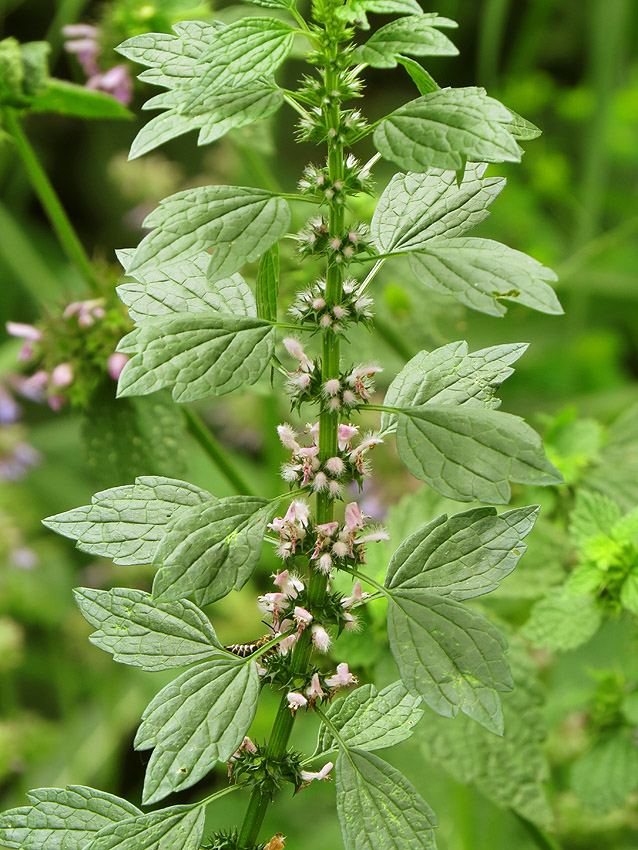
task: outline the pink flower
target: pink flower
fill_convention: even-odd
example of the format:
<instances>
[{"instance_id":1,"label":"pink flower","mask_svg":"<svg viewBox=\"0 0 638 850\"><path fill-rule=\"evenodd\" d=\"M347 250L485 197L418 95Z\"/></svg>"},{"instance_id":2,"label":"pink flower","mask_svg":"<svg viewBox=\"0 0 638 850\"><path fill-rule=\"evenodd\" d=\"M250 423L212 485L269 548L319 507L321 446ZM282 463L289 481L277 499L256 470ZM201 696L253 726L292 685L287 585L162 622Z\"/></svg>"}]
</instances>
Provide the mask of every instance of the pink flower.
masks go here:
<instances>
[{"instance_id":1,"label":"pink flower","mask_svg":"<svg viewBox=\"0 0 638 850\"><path fill-rule=\"evenodd\" d=\"M306 690L306 695L309 699L314 700L321 697L325 696L325 692L322 689L318 673L314 673L311 680L311 683Z\"/></svg>"},{"instance_id":2,"label":"pink flower","mask_svg":"<svg viewBox=\"0 0 638 850\"><path fill-rule=\"evenodd\" d=\"M54 368L50 378L53 385L59 388L63 388L68 386L73 382L74 376L72 368L69 363L61 363Z\"/></svg>"},{"instance_id":3,"label":"pink flower","mask_svg":"<svg viewBox=\"0 0 638 850\"><path fill-rule=\"evenodd\" d=\"M352 594L348 597L344 597L342 600L342 606L347 609L350 609L354 604L359 603L370 595L367 593L363 593L361 583L358 579L353 586Z\"/></svg>"},{"instance_id":4,"label":"pink flower","mask_svg":"<svg viewBox=\"0 0 638 850\"><path fill-rule=\"evenodd\" d=\"M312 489L316 492L322 492L327 489L328 485L328 479L325 473L321 471L318 471L315 476L312 485Z\"/></svg>"},{"instance_id":5,"label":"pink flower","mask_svg":"<svg viewBox=\"0 0 638 850\"><path fill-rule=\"evenodd\" d=\"M345 509L345 527L348 532L350 532L363 529L364 525L364 521L359 509L357 502L350 502Z\"/></svg>"},{"instance_id":6,"label":"pink flower","mask_svg":"<svg viewBox=\"0 0 638 850\"><path fill-rule=\"evenodd\" d=\"M330 575L331 570L332 566L332 559L329 553L324 553L319 559L318 566L318 571L325 575Z\"/></svg>"},{"instance_id":7,"label":"pink flower","mask_svg":"<svg viewBox=\"0 0 638 850\"><path fill-rule=\"evenodd\" d=\"M329 762L318 772L301 771L301 778L305 783L309 783L315 780L324 781L330 777L328 775L334 766L332 762Z\"/></svg>"},{"instance_id":8,"label":"pink flower","mask_svg":"<svg viewBox=\"0 0 638 850\"><path fill-rule=\"evenodd\" d=\"M335 378L336 379L330 379L324 383L324 387L323 388L326 395L331 397L337 395L340 389L340 384L339 380Z\"/></svg>"},{"instance_id":9,"label":"pink flower","mask_svg":"<svg viewBox=\"0 0 638 850\"><path fill-rule=\"evenodd\" d=\"M300 606L295 606L293 613L294 619L298 627L298 636L300 635L304 628L312 622L313 618L312 614L304 608Z\"/></svg>"},{"instance_id":10,"label":"pink flower","mask_svg":"<svg viewBox=\"0 0 638 850\"><path fill-rule=\"evenodd\" d=\"M279 646L279 650L282 655L286 655L291 650L295 643L297 639L297 634L291 634L281 640L278 645ZM282 625L282 630L285 630L283 624Z\"/></svg>"},{"instance_id":11,"label":"pink flower","mask_svg":"<svg viewBox=\"0 0 638 850\"><path fill-rule=\"evenodd\" d=\"M344 451L349 445L353 437L357 435L359 430L358 426L353 426L345 424L338 424L338 442L340 451Z\"/></svg>"},{"instance_id":12,"label":"pink flower","mask_svg":"<svg viewBox=\"0 0 638 850\"><path fill-rule=\"evenodd\" d=\"M355 542L357 545L362 544L369 542L377 542L389 540L390 538L389 534L383 529L379 529L379 530L372 532L361 537L356 538Z\"/></svg>"},{"instance_id":13,"label":"pink flower","mask_svg":"<svg viewBox=\"0 0 638 850\"><path fill-rule=\"evenodd\" d=\"M288 570L285 570L273 576L273 580L275 585L281 588L281 592L286 596L290 598L296 598L298 594L304 587L304 583L299 578L290 575Z\"/></svg>"},{"instance_id":14,"label":"pink flower","mask_svg":"<svg viewBox=\"0 0 638 850\"><path fill-rule=\"evenodd\" d=\"M339 525L337 521L333 521L315 526L315 531L322 536L329 537L333 535L338 528Z\"/></svg>"},{"instance_id":15,"label":"pink flower","mask_svg":"<svg viewBox=\"0 0 638 850\"><path fill-rule=\"evenodd\" d=\"M331 688L337 688L350 685L351 684L357 684L358 680L354 675L350 673L349 668L347 663L341 663L337 666L337 670L336 674L325 679L325 684Z\"/></svg>"},{"instance_id":16,"label":"pink flower","mask_svg":"<svg viewBox=\"0 0 638 850\"><path fill-rule=\"evenodd\" d=\"M341 540L337 540L332 547L332 551L335 556L340 559L346 557L350 550L350 548L347 543Z\"/></svg>"},{"instance_id":17,"label":"pink flower","mask_svg":"<svg viewBox=\"0 0 638 850\"><path fill-rule=\"evenodd\" d=\"M6 321L6 327L7 333L12 336L35 342L41 340L42 336L41 331L32 325L24 323L10 321Z\"/></svg>"},{"instance_id":18,"label":"pink flower","mask_svg":"<svg viewBox=\"0 0 638 850\"><path fill-rule=\"evenodd\" d=\"M331 645L331 641L330 636L323 626L316 624L312 626L312 642L316 649L321 652L326 653Z\"/></svg>"},{"instance_id":19,"label":"pink flower","mask_svg":"<svg viewBox=\"0 0 638 850\"><path fill-rule=\"evenodd\" d=\"M306 355L303 347L299 341L293 338L284 338L282 341L286 349L290 355L296 358L300 361L300 370L307 372L311 372L314 368L314 364Z\"/></svg>"},{"instance_id":20,"label":"pink flower","mask_svg":"<svg viewBox=\"0 0 638 850\"><path fill-rule=\"evenodd\" d=\"M299 445L296 439L296 433L292 427L286 423L277 426L278 436L283 446L293 451L297 451L299 449Z\"/></svg>"},{"instance_id":21,"label":"pink flower","mask_svg":"<svg viewBox=\"0 0 638 850\"><path fill-rule=\"evenodd\" d=\"M307 706L308 700L301 693L295 692L290 692L287 694L288 706L293 714L301 707Z\"/></svg>"},{"instance_id":22,"label":"pink flower","mask_svg":"<svg viewBox=\"0 0 638 850\"><path fill-rule=\"evenodd\" d=\"M117 382L125 366L129 359L128 355L118 352L113 352L107 360L107 370L110 377Z\"/></svg>"},{"instance_id":23,"label":"pink flower","mask_svg":"<svg viewBox=\"0 0 638 850\"><path fill-rule=\"evenodd\" d=\"M56 394L49 396L47 402L51 410L58 412L64 404L66 400L64 396L60 394Z\"/></svg>"},{"instance_id":24,"label":"pink flower","mask_svg":"<svg viewBox=\"0 0 638 850\"><path fill-rule=\"evenodd\" d=\"M113 96L117 100L127 106L132 99L133 93L133 83L126 65L119 64L102 73L95 73L89 76L86 86L87 88L102 91Z\"/></svg>"}]
</instances>

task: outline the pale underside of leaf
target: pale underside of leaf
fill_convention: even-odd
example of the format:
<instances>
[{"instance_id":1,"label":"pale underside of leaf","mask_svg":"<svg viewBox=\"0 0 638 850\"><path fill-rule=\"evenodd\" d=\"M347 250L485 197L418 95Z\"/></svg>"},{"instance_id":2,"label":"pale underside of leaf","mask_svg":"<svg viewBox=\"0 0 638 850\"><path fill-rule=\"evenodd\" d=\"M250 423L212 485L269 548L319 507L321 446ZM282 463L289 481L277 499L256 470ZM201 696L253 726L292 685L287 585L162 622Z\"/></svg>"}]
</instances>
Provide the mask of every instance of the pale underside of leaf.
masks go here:
<instances>
[{"instance_id":1,"label":"pale underside of leaf","mask_svg":"<svg viewBox=\"0 0 638 850\"><path fill-rule=\"evenodd\" d=\"M114 660L150 671L159 671L203 661L222 648L206 615L194 605L186 600L167 603L156 603L148 593L127 588L114 588L108 592L89 588L79 588L74 591L77 604L85 618L97 631L90 636L91 643L113 654Z\"/></svg>"},{"instance_id":2,"label":"pale underside of leaf","mask_svg":"<svg viewBox=\"0 0 638 850\"><path fill-rule=\"evenodd\" d=\"M204 828L206 811L204 806L175 806L165 809L143 814L102 830L95 839L82 850L199 850Z\"/></svg>"},{"instance_id":3,"label":"pale underside of leaf","mask_svg":"<svg viewBox=\"0 0 638 850\"><path fill-rule=\"evenodd\" d=\"M445 18L440 18L434 13L422 13L396 20L376 31L367 42L355 51L354 61L365 63L376 68L391 68L397 66L397 54L404 54L422 56L458 56L458 50L450 40L436 28L447 27L456 27L455 23Z\"/></svg>"},{"instance_id":4,"label":"pale underside of leaf","mask_svg":"<svg viewBox=\"0 0 638 850\"><path fill-rule=\"evenodd\" d=\"M376 756L359 750L349 750L340 753L336 765L336 784L337 806L345 846L350 850L435 850L433 829L437 826L435 815L416 790L396 769Z\"/></svg>"},{"instance_id":5,"label":"pale underside of leaf","mask_svg":"<svg viewBox=\"0 0 638 850\"><path fill-rule=\"evenodd\" d=\"M488 217L488 207L504 188L506 181L502 178L484 178L485 164L468 164L459 187L456 172L439 169L430 169L425 173L396 174L383 192L375 209L371 225L371 236L380 253L413 251L424 249L432 238L444 235L450 238L460 236Z\"/></svg>"},{"instance_id":6,"label":"pale underside of leaf","mask_svg":"<svg viewBox=\"0 0 638 850\"><path fill-rule=\"evenodd\" d=\"M380 153L406 171L422 172L433 166L456 171L464 167L465 162L490 162L521 161L521 149L507 129L507 122L511 121L511 113L499 102L487 96L483 89L470 87L455 89L441 89L414 100L392 113L374 131L374 143Z\"/></svg>"},{"instance_id":7,"label":"pale underside of leaf","mask_svg":"<svg viewBox=\"0 0 638 850\"><path fill-rule=\"evenodd\" d=\"M118 384L118 396L145 395L166 387L171 387L175 401L185 402L230 392L245 384L254 384L269 365L274 349L274 330L273 325L258 318L212 313L181 313L149 320L121 340L117 349L131 356L120 376Z\"/></svg>"},{"instance_id":8,"label":"pale underside of leaf","mask_svg":"<svg viewBox=\"0 0 638 850\"><path fill-rule=\"evenodd\" d=\"M227 761L238 748L252 722L256 709L260 686L256 663L243 660L222 658L203 663L184 673L160 692L145 710L135 741L135 747L139 750L155 748L147 767L143 796L145 804L156 802L171 792L190 787L208 773L218 761Z\"/></svg>"},{"instance_id":9,"label":"pale underside of leaf","mask_svg":"<svg viewBox=\"0 0 638 850\"><path fill-rule=\"evenodd\" d=\"M230 276L244 264L255 260L287 231L290 220L290 210L285 200L265 191L251 188L226 186L208 186L177 193L165 199L144 221L144 226L152 229L136 249L128 268L129 273L195 256L203 251L215 248L208 270L209 279L216 279Z\"/></svg>"},{"instance_id":10,"label":"pale underside of leaf","mask_svg":"<svg viewBox=\"0 0 638 850\"><path fill-rule=\"evenodd\" d=\"M136 479L135 484L118 487L95 494L91 504L46 519L42 523L54 531L77 541L77 548L95 555L112 558L114 563L124 565L148 563L152 560L159 541L164 535L166 525L175 514L186 507L198 505L213 500L211 494L193 485L181 481L155 476L144 476Z\"/></svg>"},{"instance_id":11,"label":"pale underside of leaf","mask_svg":"<svg viewBox=\"0 0 638 850\"><path fill-rule=\"evenodd\" d=\"M65 789L55 788L43 788L30 791L27 795L30 805L6 811L0 817L0 843L13 850L83 850L97 833L109 825L142 814L137 808L124 800L98 790L81 786L69 786Z\"/></svg>"},{"instance_id":12,"label":"pale underside of leaf","mask_svg":"<svg viewBox=\"0 0 638 850\"><path fill-rule=\"evenodd\" d=\"M519 417L493 410L484 410L474 406L435 406L425 405L420 408L406 408L398 418L397 433L397 446L401 459L414 476L426 481L438 492L447 497L462 501L476 500L489 503L506 503L510 497L510 481L540 485L562 484L562 476L546 458L539 435Z\"/></svg>"},{"instance_id":13,"label":"pale underside of leaf","mask_svg":"<svg viewBox=\"0 0 638 850\"><path fill-rule=\"evenodd\" d=\"M410 253L410 266L417 278L427 286L443 294L449 294L468 307L491 315L500 316L506 313L505 301L516 302L542 312L554 315L562 314L563 310L549 282L557 281L557 276L553 271L527 255L492 240L477 238L450 238L444 237L427 241L418 253Z\"/></svg>"},{"instance_id":14,"label":"pale underside of leaf","mask_svg":"<svg viewBox=\"0 0 638 850\"><path fill-rule=\"evenodd\" d=\"M253 317L257 315L255 300L250 288L238 273L227 279L210 280L207 273L210 255L203 254L163 267L150 267L126 276L117 288L118 296L128 308L130 317L136 322L157 316L168 315L172 313L200 313L212 310L228 314ZM126 268L129 252L117 251L118 256Z\"/></svg>"},{"instance_id":15,"label":"pale underside of leaf","mask_svg":"<svg viewBox=\"0 0 638 850\"><path fill-rule=\"evenodd\" d=\"M503 734L502 711L497 691L511 691L512 681L505 655L506 641L502 634L481 614L451 599L421 592L400 589L393 591L388 611L388 632L391 648L405 684L412 693L420 695L435 712L453 718L460 710L497 734Z\"/></svg>"}]
</instances>

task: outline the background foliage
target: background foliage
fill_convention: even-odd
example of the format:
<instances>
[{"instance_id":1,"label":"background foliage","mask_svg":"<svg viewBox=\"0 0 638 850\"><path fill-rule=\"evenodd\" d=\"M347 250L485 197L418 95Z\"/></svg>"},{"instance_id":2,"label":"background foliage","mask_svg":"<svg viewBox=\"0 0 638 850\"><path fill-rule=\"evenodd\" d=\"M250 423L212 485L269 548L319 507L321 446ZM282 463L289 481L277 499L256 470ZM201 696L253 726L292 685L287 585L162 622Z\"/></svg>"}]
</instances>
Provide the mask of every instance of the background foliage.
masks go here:
<instances>
[{"instance_id":1,"label":"background foliage","mask_svg":"<svg viewBox=\"0 0 638 850\"><path fill-rule=\"evenodd\" d=\"M516 690L504 699L507 734L503 742L461 716L452 722L428 713L418 733L392 756L438 813L440 850L474 850L537 846L517 816L552 830L565 848L632 848L638 840L636 603L632 569L638 561L638 278L636 267L638 128L638 13L632 0L487 0L475 3L439 0L436 11L460 21L455 38L462 58L431 60L436 79L456 86L478 84L544 129L543 137L529 146L521 167L498 167L510 183L476 234L505 242L556 269L565 317L546 316L512 305L507 322L464 309L419 286L397 264L375 280L377 322L385 350L373 350L365 330L353 334L362 359L380 357L388 380L415 352L466 337L471 349L523 340L532 345L501 393L506 410L523 415L544 433L549 455L568 481L561 490L517 489L513 505L539 502L543 509L524 559L508 581L481 605L508 631ZM41 461L20 482L0 481L0 792L2 809L21 804L25 789L71 782L98 786L139 801L144 766L131 744L141 710L171 677L115 665L86 640L89 629L73 605L72 587L151 586L151 569L117 566L84 555L40 527L40 518L87 502L93 492L152 472L184 477L220 496L234 494L231 485L188 436L169 401L112 403L112 386L95 387L58 413L22 400L23 418L12 432L0 425L0 460L19 437L41 452ZM190 137L127 164L127 150L143 119L86 121L62 116L32 116L27 129L88 251L117 280L112 247L139 242L141 219L166 194L203 183L222 182L291 190L311 150L291 143L292 116L281 112L276 121L238 130L196 154ZM82 283L57 246L10 145L0 143L0 319L30 322L83 295ZM130 35L168 25L186 16L211 17L212 9L183 2L5 0L0 15L0 36L52 42L51 69L60 78L84 81L76 60L61 51L61 26L73 22L101 22L103 54ZM270 496L283 455L274 428L286 413L259 384L239 396L198 407L219 442L260 495ZM415 484L384 446L377 455L374 489L365 490L367 512L385 520L397 540L431 517L455 506ZM270 815L272 832L283 831L293 848L341 847L329 783L301 796L283 822L284 805ZM359 671L382 686L397 676L382 636L383 612L370 605L364 636L346 647L347 634L337 644ZM219 639L226 642L253 639L264 632L258 611L244 601L268 583L266 568L243 594L232 594L215 606ZM404 70L369 72L370 119L393 108L407 86ZM3 384L12 382L19 344L3 335L0 351ZM290 295L301 283L299 265L283 255L282 289ZM237 820L244 802L231 795L216 812L230 824ZM394 547L390 544L370 552L371 567L381 576ZM138 86L132 108L135 115L152 90ZM153 456L143 450L140 433L155 432ZM113 428L127 439L123 458L112 443ZM214 13L229 22L237 13L232 6ZM379 165L377 187L387 182Z\"/></svg>"}]
</instances>

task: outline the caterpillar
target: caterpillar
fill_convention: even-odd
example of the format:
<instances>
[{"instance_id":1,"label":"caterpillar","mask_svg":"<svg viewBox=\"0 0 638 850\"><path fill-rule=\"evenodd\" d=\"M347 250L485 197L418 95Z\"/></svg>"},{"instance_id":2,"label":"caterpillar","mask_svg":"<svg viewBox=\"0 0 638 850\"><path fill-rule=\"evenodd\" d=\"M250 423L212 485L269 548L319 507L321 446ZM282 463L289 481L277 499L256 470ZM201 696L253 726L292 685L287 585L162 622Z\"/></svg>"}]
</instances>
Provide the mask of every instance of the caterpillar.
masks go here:
<instances>
[{"instance_id":1,"label":"caterpillar","mask_svg":"<svg viewBox=\"0 0 638 850\"><path fill-rule=\"evenodd\" d=\"M223 647L229 652L242 658L248 657L256 652L273 639L275 635L271 633L263 636L254 642L241 644L233 644ZM266 654L267 655L276 652L276 647L273 646Z\"/></svg>"}]
</instances>

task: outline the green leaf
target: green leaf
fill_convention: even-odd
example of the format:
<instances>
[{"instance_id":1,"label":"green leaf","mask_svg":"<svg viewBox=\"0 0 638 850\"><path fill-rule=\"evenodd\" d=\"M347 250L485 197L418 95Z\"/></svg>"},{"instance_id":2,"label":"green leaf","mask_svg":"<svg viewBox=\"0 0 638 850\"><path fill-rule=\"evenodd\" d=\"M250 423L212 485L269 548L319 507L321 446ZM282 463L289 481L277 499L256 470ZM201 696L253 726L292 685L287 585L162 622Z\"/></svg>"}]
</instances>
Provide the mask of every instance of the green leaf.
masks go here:
<instances>
[{"instance_id":1,"label":"green leaf","mask_svg":"<svg viewBox=\"0 0 638 850\"><path fill-rule=\"evenodd\" d=\"M257 314L262 319L273 322L277 322L277 303L279 292L279 249L276 242L261 258L257 276Z\"/></svg>"},{"instance_id":2,"label":"green leaf","mask_svg":"<svg viewBox=\"0 0 638 850\"><path fill-rule=\"evenodd\" d=\"M147 321L123 338L118 345L118 351L131 355L118 380L118 396L145 395L166 387L172 387L173 399L182 403L231 392L245 384L254 384L269 365L274 349L274 327L269 323L256 318L212 313L179 313L167 318L163 316Z\"/></svg>"},{"instance_id":3,"label":"green leaf","mask_svg":"<svg viewBox=\"0 0 638 850\"><path fill-rule=\"evenodd\" d=\"M376 129L373 137L376 148L382 155L406 171L422 172L433 166L456 171L465 165L466 160L473 162L488 162L521 161L521 150L507 128L507 123L511 121L511 113L500 103L487 95L483 89L475 87L453 89L447 88L430 93L410 102L389 115Z\"/></svg>"},{"instance_id":4,"label":"green leaf","mask_svg":"<svg viewBox=\"0 0 638 850\"><path fill-rule=\"evenodd\" d=\"M77 541L77 548L95 555L112 558L114 563L125 565L148 563L152 561L159 541L165 534L165 527L171 518L186 507L198 505L213 500L212 496L200 488L185 482L157 476L143 476L136 479L135 484L118 487L96 493L91 504L44 519L43 524L57 533Z\"/></svg>"},{"instance_id":5,"label":"green leaf","mask_svg":"<svg viewBox=\"0 0 638 850\"><path fill-rule=\"evenodd\" d=\"M198 145L203 145L215 141L231 130L240 128L272 115L283 104L283 92L271 80L251 81L240 87L229 87L227 90L202 96L201 101L188 112L182 112L184 96L179 92L164 93L146 104L145 109L171 104L169 111L153 118L138 134L132 144L128 160L133 160L173 138L195 129L199 129Z\"/></svg>"},{"instance_id":6,"label":"green leaf","mask_svg":"<svg viewBox=\"0 0 638 850\"><path fill-rule=\"evenodd\" d=\"M286 58L292 49L294 38L292 27L278 19L266 17L250 17L237 20L217 32L214 41L201 58L194 83L190 81L180 110L191 113L203 109L210 95L231 88L237 88L262 76L271 76Z\"/></svg>"},{"instance_id":7,"label":"green leaf","mask_svg":"<svg viewBox=\"0 0 638 850\"><path fill-rule=\"evenodd\" d=\"M512 680L505 655L507 644L501 632L479 613L448 597L400 587L391 591L391 602L388 609L388 631L390 646L404 682L410 692L419 695L437 713L447 717L455 717L460 710L494 733L502 735L503 727L502 711L498 693L512 689Z\"/></svg>"},{"instance_id":8,"label":"green leaf","mask_svg":"<svg viewBox=\"0 0 638 850\"><path fill-rule=\"evenodd\" d=\"M461 501L479 501L491 503L506 503L510 497L510 481L527 484L544 485L561 484L562 476L544 455L541 440L537 433L520 418L494 410L484 410L474 405L465 405L461 407L425 405L419 408L403 408L397 424L397 447L401 460L414 476L427 482L442 495Z\"/></svg>"},{"instance_id":9,"label":"green leaf","mask_svg":"<svg viewBox=\"0 0 638 850\"><path fill-rule=\"evenodd\" d=\"M598 815L605 814L622 805L630 794L638 789L638 749L633 728L625 727L603 734L593 748L575 763L572 773L572 788L588 810Z\"/></svg>"},{"instance_id":10,"label":"green leaf","mask_svg":"<svg viewBox=\"0 0 638 850\"><path fill-rule=\"evenodd\" d=\"M408 74L416 86L421 95L425 95L431 92L436 91L440 88L429 72L425 69L416 61L408 57L397 55L395 60L405 68Z\"/></svg>"},{"instance_id":11,"label":"green leaf","mask_svg":"<svg viewBox=\"0 0 638 850\"><path fill-rule=\"evenodd\" d=\"M150 671L157 671L201 662L222 648L206 615L194 605L186 600L167 603L156 603L148 593L128 588L115 588L105 591L88 588L79 588L74 591L76 602L86 620L97 629L90 637L90 642L113 655L114 660Z\"/></svg>"},{"instance_id":12,"label":"green leaf","mask_svg":"<svg viewBox=\"0 0 638 850\"><path fill-rule=\"evenodd\" d=\"M133 117L129 109L114 97L104 92L87 88L67 81L49 78L45 89L32 100L29 107L31 112L44 113L48 112L88 119L129 119Z\"/></svg>"},{"instance_id":13,"label":"green leaf","mask_svg":"<svg viewBox=\"0 0 638 850\"><path fill-rule=\"evenodd\" d=\"M53 788L41 788L26 793L30 805L9 810L0 815L0 843L13 850L83 850L99 831L110 825L141 814L137 808L122 799L95 789L73 785L65 789Z\"/></svg>"},{"instance_id":14,"label":"green leaf","mask_svg":"<svg viewBox=\"0 0 638 850\"><path fill-rule=\"evenodd\" d=\"M249 188L219 185L198 188L177 193L166 198L142 223L153 231L143 239L133 255L128 269L130 273L188 258L214 247L215 251L211 259L208 274L211 279L225 278L237 271L244 264L255 260L286 232L290 221L290 210L285 200L267 191Z\"/></svg>"},{"instance_id":15,"label":"green leaf","mask_svg":"<svg viewBox=\"0 0 638 850\"><path fill-rule=\"evenodd\" d=\"M416 725L422 716L421 698L409 694L402 681L397 681L378 692L372 683L358 688L342 699L337 700L332 703L326 713L331 723L337 730L341 739L348 747L360 748L369 751L392 746L405 740L413 734ZM337 749L337 744L327 726L321 725L316 754Z\"/></svg>"},{"instance_id":16,"label":"green leaf","mask_svg":"<svg viewBox=\"0 0 638 850\"><path fill-rule=\"evenodd\" d=\"M519 303L541 312L556 315L563 314L563 309L548 281L555 282L558 278L553 271L527 255L492 240L479 238L443 238L429 240L418 253L409 254L410 268L418 279L427 286L443 294L449 294L468 307L492 315L499 316L507 313L503 300Z\"/></svg>"},{"instance_id":17,"label":"green leaf","mask_svg":"<svg viewBox=\"0 0 638 850\"><path fill-rule=\"evenodd\" d=\"M527 350L527 345L522 343L496 346L469 353L466 341L461 341L445 345L431 352L421 351L410 360L392 381L386 393L384 404L389 407L417 407L426 403L438 405L448 404L498 408L501 402L495 395L501 385L514 371L510 366ZM381 430L388 430L396 420L396 415L385 412L381 416Z\"/></svg>"},{"instance_id":18,"label":"green leaf","mask_svg":"<svg viewBox=\"0 0 638 850\"><path fill-rule=\"evenodd\" d=\"M388 567L385 584L389 590L411 591L411 599L420 590L461 601L487 593L495 589L503 579L511 573L526 550L526 546L522 541L532 529L539 512L537 505L508 511L500 515L491 507L474 509L448 518L444 513L406 538L393 555Z\"/></svg>"},{"instance_id":19,"label":"green leaf","mask_svg":"<svg viewBox=\"0 0 638 850\"><path fill-rule=\"evenodd\" d=\"M435 13L420 14L401 18L382 27L373 34L365 44L356 49L353 58L355 62L365 63L376 68L392 68L397 66L397 55L404 54L423 56L458 56L458 50L452 42L436 28L457 27L456 23L446 18L441 18Z\"/></svg>"},{"instance_id":20,"label":"green leaf","mask_svg":"<svg viewBox=\"0 0 638 850\"><path fill-rule=\"evenodd\" d=\"M419 848L434 850L435 846L433 830L436 826L436 816L408 780L393 767L376 756L359 750L340 752L336 766L336 787L337 807L345 846L350 850L413 850Z\"/></svg>"},{"instance_id":21,"label":"green leaf","mask_svg":"<svg viewBox=\"0 0 638 850\"><path fill-rule=\"evenodd\" d=\"M83 850L199 850L204 828L206 811L204 806L197 804L176 806L139 815L103 829Z\"/></svg>"},{"instance_id":22,"label":"green leaf","mask_svg":"<svg viewBox=\"0 0 638 850\"><path fill-rule=\"evenodd\" d=\"M420 743L422 752L428 760L436 762L460 784L473 784L496 804L514 811L542 827L552 827L552 814L543 785L548 780L550 771L544 744L546 726L543 714L544 695L538 681L538 667L528 658L522 641L513 640L508 655L512 668L514 691L501 696L504 715L504 735L500 738L464 716L454 719L432 716L417 731L414 743Z\"/></svg>"},{"instance_id":23,"label":"green leaf","mask_svg":"<svg viewBox=\"0 0 638 850\"><path fill-rule=\"evenodd\" d=\"M366 12L393 15L418 15L423 13L420 4L415 0L351 0L346 5L335 7L335 16L339 19L354 23L362 29L366 30L370 28L367 18Z\"/></svg>"},{"instance_id":24,"label":"green leaf","mask_svg":"<svg viewBox=\"0 0 638 850\"><path fill-rule=\"evenodd\" d=\"M227 761L239 747L252 722L256 710L260 687L256 664L242 659L225 658L212 660L187 671L160 691L145 710L135 740L135 748L139 750L155 748L147 766L143 796L144 804L151 804L176 791L191 787L209 772L217 761Z\"/></svg>"},{"instance_id":25,"label":"green leaf","mask_svg":"<svg viewBox=\"0 0 638 850\"><path fill-rule=\"evenodd\" d=\"M620 519L621 513L620 509L616 503L606 496L592 491L578 489L573 510L570 516L570 534L578 549L582 550L587 541L601 534L609 536L616 522Z\"/></svg>"},{"instance_id":26,"label":"green leaf","mask_svg":"<svg viewBox=\"0 0 638 850\"><path fill-rule=\"evenodd\" d=\"M638 503L638 437L635 424L638 416L638 405L634 404L621 414L608 430L606 444L600 453L598 461L585 475L583 485L606 495L619 504L623 511L631 511Z\"/></svg>"},{"instance_id":27,"label":"green leaf","mask_svg":"<svg viewBox=\"0 0 638 850\"><path fill-rule=\"evenodd\" d=\"M430 241L438 236L455 237L460 236L487 218L489 214L487 208L501 192L505 185L504 178L483 178L486 165L467 165L459 187L455 172L431 169L425 174L396 174L381 195L374 213L371 225L371 237L380 253L415 251L426 249Z\"/></svg>"},{"instance_id":28,"label":"green leaf","mask_svg":"<svg viewBox=\"0 0 638 850\"><path fill-rule=\"evenodd\" d=\"M211 510L194 509L184 514L179 521L171 524L156 553L155 564L161 566L153 585L153 598L166 602L192 596L199 606L218 600L232 589L240 590L252 574L260 557L263 539L271 512L271 504L266 500L242 495L219 500L210 505Z\"/></svg>"},{"instance_id":29,"label":"green leaf","mask_svg":"<svg viewBox=\"0 0 638 850\"><path fill-rule=\"evenodd\" d=\"M533 123L509 109L512 117L510 121L506 123L507 128L513 137L520 141L528 141L536 139L542 135L542 131L536 126Z\"/></svg>"},{"instance_id":30,"label":"green leaf","mask_svg":"<svg viewBox=\"0 0 638 850\"><path fill-rule=\"evenodd\" d=\"M133 62L149 67L165 68L176 76L195 76L191 70L215 41L220 30L218 26L194 22L183 22L174 27L175 31L186 24L197 24L197 29L191 29L186 37L184 32L176 35L168 33L141 33L126 40L117 47L116 51Z\"/></svg>"},{"instance_id":31,"label":"green leaf","mask_svg":"<svg viewBox=\"0 0 638 850\"><path fill-rule=\"evenodd\" d=\"M587 642L596 632L601 624L602 616L594 598L588 595L575 595L558 588L536 603L532 609L530 617L520 631L521 636L532 643L536 647L543 649L565 651L573 649Z\"/></svg>"},{"instance_id":32,"label":"green leaf","mask_svg":"<svg viewBox=\"0 0 638 850\"><path fill-rule=\"evenodd\" d=\"M136 322L157 316L164 316L173 313L207 313L211 310L233 315L257 317L257 310L255 300L250 288L238 273L227 279L210 280L207 273L210 257L206 252L190 259L185 259L164 267L147 267L132 274L126 274L117 290L118 296L129 309L129 315ZM132 251L118 251L118 257L126 270Z\"/></svg>"}]
</instances>

